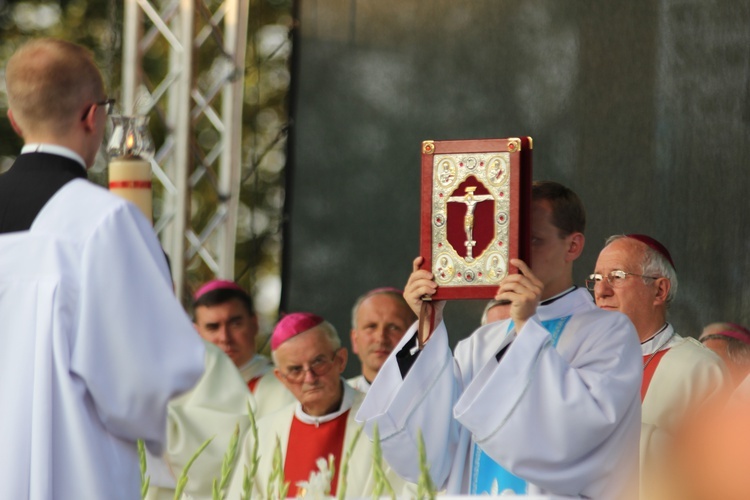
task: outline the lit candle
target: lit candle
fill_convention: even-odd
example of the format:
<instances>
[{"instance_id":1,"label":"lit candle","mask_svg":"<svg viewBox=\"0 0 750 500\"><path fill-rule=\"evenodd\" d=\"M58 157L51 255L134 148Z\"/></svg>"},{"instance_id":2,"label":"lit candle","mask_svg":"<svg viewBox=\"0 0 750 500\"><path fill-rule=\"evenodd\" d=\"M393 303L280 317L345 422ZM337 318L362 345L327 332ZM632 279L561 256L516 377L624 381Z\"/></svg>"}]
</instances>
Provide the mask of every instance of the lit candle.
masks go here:
<instances>
[{"instance_id":1,"label":"lit candle","mask_svg":"<svg viewBox=\"0 0 750 500\"><path fill-rule=\"evenodd\" d=\"M153 223L151 168L149 160L143 157L152 154L150 147L150 137L143 137L148 134L144 117L122 117L112 117L115 122L115 128L112 139L109 144L110 155L114 156L109 164L109 188L111 192L135 204L143 213L148 220Z\"/></svg>"}]
</instances>

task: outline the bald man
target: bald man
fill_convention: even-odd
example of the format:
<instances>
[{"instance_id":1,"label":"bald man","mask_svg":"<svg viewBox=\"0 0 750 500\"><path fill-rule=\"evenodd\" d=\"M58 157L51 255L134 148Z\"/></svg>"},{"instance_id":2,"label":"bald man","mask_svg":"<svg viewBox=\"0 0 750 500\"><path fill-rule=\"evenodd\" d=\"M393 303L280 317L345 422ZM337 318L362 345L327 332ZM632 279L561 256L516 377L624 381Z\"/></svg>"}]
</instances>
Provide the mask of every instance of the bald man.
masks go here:
<instances>
[{"instance_id":1,"label":"bald man","mask_svg":"<svg viewBox=\"0 0 750 500\"><path fill-rule=\"evenodd\" d=\"M378 288L364 294L358 298L352 310L352 317L351 342L353 351L359 358L362 372L359 376L352 378L347 381L351 386L360 391L366 393L369 389L372 382L388 356L401 339L406 331L416 320L416 316L403 298L403 292L395 288Z\"/></svg>"}]
</instances>

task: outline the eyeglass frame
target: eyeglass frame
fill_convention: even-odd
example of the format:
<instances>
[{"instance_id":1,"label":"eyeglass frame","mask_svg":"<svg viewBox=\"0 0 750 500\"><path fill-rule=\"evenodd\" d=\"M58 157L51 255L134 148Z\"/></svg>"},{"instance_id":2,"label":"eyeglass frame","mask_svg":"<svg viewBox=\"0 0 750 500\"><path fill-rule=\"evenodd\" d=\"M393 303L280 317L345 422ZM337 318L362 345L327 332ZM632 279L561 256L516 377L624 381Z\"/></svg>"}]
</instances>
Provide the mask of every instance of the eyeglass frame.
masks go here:
<instances>
[{"instance_id":1,"label":"eyeglass frame","mask_svg":"<svg viewBox=\"0 0 750 500\"><path fill-rule=\"evenodd\" d=\"M84 120L94 106L100 106L98 107L106 106L105 111L107 116L111 116L116 100L115 98L106 98L105 100L93 103L88 106L82 116L82 120Z\"/></svg>"},{"instance_id":2,"label":"eyeglass frame","mask_svg":"<svg viewBox=\"0 0 750 500\"><path fill-rule=\"evenodd\" d=\"M616 288L620 286L624 283L627 276L632 276L650 279L654 279L664 278L661 276L649 276L616 269L611 271L605 276L599 273L592 273L585 281L586 288L590 291L594 291L596 284L606 280L609 286L613 288ZM613 274L618 274L616 277L618 281L613 281Z\"/></svg>"},{"instance_id":3,"label":"eyeglass frame","mask_svg":"<svg viewBox=\"0 0 750 500\"><path fill-rule=\"evenodd\" d=\"M328 373L332 367L338 353L343 347L334 350L330 358L324 357L324 359L320 359L320 356L316 357L307 367L301 366L292 368L299 368L299 377L296 375L290 375L288 370L279 370L279 373L288 381L293 384L299 384L303 382L308 371L316 378L322 377ZM314 363L318 363L319 368L313 368Z\"/></svg>"}]
</instances>

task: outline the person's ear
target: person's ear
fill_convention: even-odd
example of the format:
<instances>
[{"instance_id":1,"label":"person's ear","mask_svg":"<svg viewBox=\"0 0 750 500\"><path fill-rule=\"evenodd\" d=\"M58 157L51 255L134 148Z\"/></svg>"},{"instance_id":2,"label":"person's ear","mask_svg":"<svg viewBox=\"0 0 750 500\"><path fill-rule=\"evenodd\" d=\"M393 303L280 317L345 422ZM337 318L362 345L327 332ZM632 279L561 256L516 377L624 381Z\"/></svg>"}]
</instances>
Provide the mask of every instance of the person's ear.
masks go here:
<instances>
[{"instance_id":1,"label":"person's ear","mask_svg":"<svg viewBox=\"0 0 750 500\"><path fill-rule=\"evenodd\" d=\"M340 366L339 373L343 373L346 367L348 359L348 351L345 347L341 347L335 355L338 360L340 360Z\"/></svg>"},{"instance_id":2,"label":"person's ear","mask_svg":"<svg viewBox=\"0 0 750 500\"><path fill-rule=\"evenodd\" d=\"M15 132L19 137L23 138L24 135L23 132L16 121L12 111L9 109L7 113L7 115L12 127Z\"/></svg>"},{"instance_id":3,"label":"person's ear","mask_svg":"<svg viewBox=\"0 0 750 500\"><path fill-rule=\"evenodd\" d=\"M654 300L654 305L661 305L666 303L671 287L671 283L669 279L664 277L660 277L655 279L656 292Z\"/></svg>"},{"instance_id":4,"label":"person's ear","mask_svg":"<svg viewBox=\"0 0 750 500\"><path fill-rule=\"evenodd\" d=\"M570 262L574 261L582 254L585 242L585 237L581 232L576 232L571 234L566 238L568 245L566 261Z\"/></svg>"},{"instance_id":5,"label":"person's ear","mask_svg":"<svg viewBox=\"0 0 750 500\"><path fill-rule=\"evenodd\" d=\"M351 329L350 333L350 337L352 349L354 353L355 354L359 354L356 341L357 333L355 329Z\"/></svg>"},{"instance_id":6,"label":"person's ear","mask_svg":"<svg viewBox=\"0 0 750 500\"><path fill-rule=\"evenodd\" d=\"M277 379L286 387L287 387L287 381L286 379L278 368L274 368L273 372Z\"/></svg>"},{"instance_id":7,"label":"person's ear","mask_svg":"<svg viewBox=\"0 0 750 500\"><path fill-rule=\"evenodd\" d=\"M87 132L93 132L97 130L97 118L96 113L99 107L100 106L96 104L94 104L89 107L82 120L84 127Z\"/></svg>"}]
</instances>

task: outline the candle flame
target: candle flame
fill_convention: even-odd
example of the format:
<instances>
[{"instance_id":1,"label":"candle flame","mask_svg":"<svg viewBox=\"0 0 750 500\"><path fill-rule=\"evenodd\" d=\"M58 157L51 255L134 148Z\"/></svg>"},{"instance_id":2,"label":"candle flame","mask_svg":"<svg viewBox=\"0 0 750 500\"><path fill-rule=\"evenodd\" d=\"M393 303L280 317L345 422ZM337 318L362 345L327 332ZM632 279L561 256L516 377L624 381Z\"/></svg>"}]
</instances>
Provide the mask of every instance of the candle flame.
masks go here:
<instances>
[{"instance_id":1,"label":"candle flame","mask_svg":"<svg viewBox=\"0 0 750 500\"><path fill-rule=\"evenodd\" d=\"M128 150L132 150L135 140L134 135L131 131L127 136L126 139L126 147Z\"/></svg>"}]
</instances>

